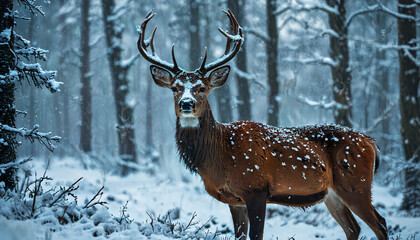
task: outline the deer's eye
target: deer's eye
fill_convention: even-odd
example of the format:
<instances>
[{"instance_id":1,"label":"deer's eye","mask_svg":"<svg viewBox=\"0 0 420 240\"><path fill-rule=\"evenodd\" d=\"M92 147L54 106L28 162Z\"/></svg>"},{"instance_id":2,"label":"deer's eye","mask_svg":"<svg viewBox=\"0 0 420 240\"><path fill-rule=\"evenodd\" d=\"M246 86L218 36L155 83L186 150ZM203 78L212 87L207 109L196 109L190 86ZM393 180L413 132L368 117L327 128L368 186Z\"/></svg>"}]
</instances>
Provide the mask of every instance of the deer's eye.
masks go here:
<instances>
[{"instance_id":1,"label":"deer's eye","mask_svg":"<svg viewBox=\"0 0 420 240\"><path fill-rule=\"evenodd\" d=\"M203 87L202 86L199 90L200 93L204 93L206 89Z\"/></svg>"},{"instance_id":2,"label":"deer's eye","mask_svg":"<svg viewBox=\"0 0 420 240\"><path fill-rule=\"evenodd\" d=\"M176 87L172 87L171 89L174 93L177 92L177 88Z\"/></svg>"}]
</instances>

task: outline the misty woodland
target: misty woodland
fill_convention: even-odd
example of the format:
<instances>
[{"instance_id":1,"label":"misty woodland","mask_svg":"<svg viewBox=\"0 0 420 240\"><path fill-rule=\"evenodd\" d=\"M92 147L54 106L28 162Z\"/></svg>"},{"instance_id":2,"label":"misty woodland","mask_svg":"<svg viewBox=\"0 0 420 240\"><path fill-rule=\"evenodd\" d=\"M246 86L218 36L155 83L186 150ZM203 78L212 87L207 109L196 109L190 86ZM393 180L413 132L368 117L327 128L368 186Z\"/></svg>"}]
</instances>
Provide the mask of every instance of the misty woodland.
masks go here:
<instances>
[{"instance_id":1,"label":"misty woodland","mask_svg":"<svg viewBox=\"0 0 420 240\"><path fill-rule=\"evenodd\" d=\"M420 11L420 0L102 0L0 0L0 240L120 239L275 240L342 239L414 240L420 238Z\"/></svg>"}]
</instances>

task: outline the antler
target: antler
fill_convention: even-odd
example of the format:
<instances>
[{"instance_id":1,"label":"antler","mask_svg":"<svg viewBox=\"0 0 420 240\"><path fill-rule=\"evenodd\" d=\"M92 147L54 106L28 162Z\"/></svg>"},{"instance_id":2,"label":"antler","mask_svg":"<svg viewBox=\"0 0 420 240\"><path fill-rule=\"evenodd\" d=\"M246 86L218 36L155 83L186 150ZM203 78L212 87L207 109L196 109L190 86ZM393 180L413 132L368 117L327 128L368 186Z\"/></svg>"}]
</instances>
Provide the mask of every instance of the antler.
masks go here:
<instances>
[{"instance_id":1,"label":"antler","mask_svg":"<svg viewBox=\"0 0 420 240\"><path fill-rule=\"evenodd\" d=\"M172 54L173 64L171 64L165 61L161 60L155 52L153 42L155 34L157 27L154 29L151 37L145 41L145 34L147 23L153 18L155 14L150 11L145 18L139 30L139 38L137 44L140 53L145 59L151 63L164 68L170 71L176 75L184 70L178 67L175 57L174 52L174 45L172 45ZM150 45L150 48L151 52L149 53L147 49Z\"/></svg>"},{"instance_id":2,"label":"antler","mask_svg":"<svg viewBox=\"0 0 420 240\"><path fill-rule=\"evenodd\" d=\"M224 31L219 27L218 29L227 39L226 47L224 55L212 63L206 64L207 54L207 47L205 50L205 55L202 63L200 68L195 70L203 75L204 75L211 70L223 65L231 60L239 51L241 46L244 41L242 29L239 25L238 22L231 11L229 9L227 12L223 11L229 18L233 35L229 34L228 31ZM234 43L231 51L231 43Z\"/></svg>"}]
</instances>

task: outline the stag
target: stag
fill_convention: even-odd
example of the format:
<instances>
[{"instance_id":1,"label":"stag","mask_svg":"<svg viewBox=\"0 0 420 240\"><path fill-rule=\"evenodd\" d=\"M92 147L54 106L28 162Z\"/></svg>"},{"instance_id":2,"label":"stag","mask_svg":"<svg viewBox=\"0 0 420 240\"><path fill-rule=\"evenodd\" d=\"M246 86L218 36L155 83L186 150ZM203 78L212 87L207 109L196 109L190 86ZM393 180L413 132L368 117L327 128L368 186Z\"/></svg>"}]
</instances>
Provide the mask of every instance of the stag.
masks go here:
<instances>
[{"instance_id":1,"label":"stag","mask_svg":"<svg viewBox=\"0 0 420 240\"><path fill-rule=\"evenodd\" d=\"M373 176L379 165L378 150L374 139L347 128L334 125L310 126L287 128L279 128L249 121L242 121L225 124L217 122L213 116L207 97L212 89L222 86L228 78L230 67L226 65L239 51L244 39L242 30L232 12L224 11L230 21L231 31L219 30L227 39L224 55L211 63L206 63L207 49L200 67L194 71L185 71L178 66L172 45L172 64L160 59L157 55L153 43L156 27L149 39L145 39L146 27L155 14L151 12L147 15L139 30L138 48L142 56L151 63L150 71L155 84L173 90L176 118L176 142L180 156L189 170L200 175L204 183L206 191L213 197L229 206L233 221L236 239L246 240L249 225L249 235L252 240L262 240L267 202L305 208L323 201L333 217L343 229L348 239L357 239L360 232L360 228L352 213L358 215L374 232L380 240L388 239L385 219L376 211L371 202L371 187Z\"/></svg>"}]
</instances>

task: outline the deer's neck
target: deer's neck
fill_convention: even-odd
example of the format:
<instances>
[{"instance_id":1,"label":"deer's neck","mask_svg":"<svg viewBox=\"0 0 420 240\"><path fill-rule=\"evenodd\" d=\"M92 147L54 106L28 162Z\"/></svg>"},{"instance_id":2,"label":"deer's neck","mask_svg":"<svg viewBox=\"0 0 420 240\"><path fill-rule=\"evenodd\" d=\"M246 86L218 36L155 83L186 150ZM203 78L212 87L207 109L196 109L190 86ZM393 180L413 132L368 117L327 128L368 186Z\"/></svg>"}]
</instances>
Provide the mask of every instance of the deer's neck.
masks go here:
<instances>
[{"instance_id":1,"label":"deer's neck","mask_svg":"<svg viewBox=\"0 0 420 240\"><path fill-rule=\"evenodd\" d=\"M220 154L222 154L223 129L223 125L218 123L214 118L209 105L208 100L205 103L205 108L202 116L197 119L198 123L197 127L185 127L181 126L182 119L177 118L176 131L176 137L178 149L180 156L184 161L187 167L194 172L206 172L212 166L217 166L220 164L215 164L214 160L220 159Z\"/></svg>"}]
</instances>

